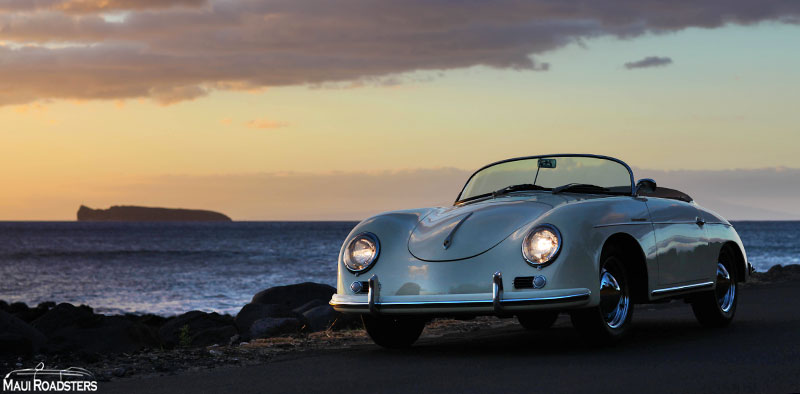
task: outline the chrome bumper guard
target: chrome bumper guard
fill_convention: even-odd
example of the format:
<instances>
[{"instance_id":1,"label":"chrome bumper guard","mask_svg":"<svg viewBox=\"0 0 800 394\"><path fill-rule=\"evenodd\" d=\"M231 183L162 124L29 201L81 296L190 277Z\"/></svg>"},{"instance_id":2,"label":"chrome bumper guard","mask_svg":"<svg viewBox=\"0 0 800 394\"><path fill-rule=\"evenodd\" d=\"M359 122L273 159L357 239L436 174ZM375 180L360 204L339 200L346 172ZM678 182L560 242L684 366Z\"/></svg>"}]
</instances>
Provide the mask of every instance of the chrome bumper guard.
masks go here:
<instances>
[{"instance_id":1,"label":"chrome bumper guard","mask_svg":"<svg viewBox=\"0 0 800 394\"><path fill-rule=\"evenodd\" d=\"M346 309L351 312L367 312L374 315L379 315L382 307L393 309L445 308L458 308L491 307L496 315L508 314L504 307L511 306L521 306L566 303L582 301L588 301L592 291L586 290L571 294L530 298L514 298L504 299L504 291L501 272L494 272L492 279L492 300L473 300L417 301L398 302L394 301L380 302L380 283L377 275L373 275L368 282L367 302L355 301L344 302L331 300L330 305Z\"/></svg>"},{"instance_id":2,"label":"chrome bumper guard","mask_svg":"<svg viewBox=\"0 0 800 394\"><path fill-rule=\"evenodd\" d=\"M498 271L493 274L493 278L492 280L493 284L492 301L493 307L496 314L501 314L503 309L501 302L503 296L503 292L502 273Z\"/></svg>"}]
</instances>

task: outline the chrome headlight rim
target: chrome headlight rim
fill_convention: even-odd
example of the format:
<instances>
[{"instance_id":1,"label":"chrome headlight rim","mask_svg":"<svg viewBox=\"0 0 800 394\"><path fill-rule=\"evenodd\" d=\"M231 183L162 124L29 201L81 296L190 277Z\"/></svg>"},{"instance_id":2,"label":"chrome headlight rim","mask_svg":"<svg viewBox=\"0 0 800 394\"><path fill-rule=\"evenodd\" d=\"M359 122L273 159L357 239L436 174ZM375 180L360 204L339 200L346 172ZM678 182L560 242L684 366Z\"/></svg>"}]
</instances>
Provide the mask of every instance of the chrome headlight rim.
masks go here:
<instances>
[{"instance_id":1,"label":"chrome headlight rim","mask_svg":"<svg viewBox=\"0 0 800 394\"><path fill-rule=\"evenodd\" d=\"M377 236L370 232L362 232L351 238L345 248L343 255L343 264L348 271L357 275L364 273L373 267L378 259L380 254L380 242ZM364 268L357 270L350 267L347 260L351 259L350 252L351 247L357 240L365 238L372 242L375 246L375 252L373 256L365 266Z\"/></svg>"},{"instance_id":2,"label":"chrome headlight rim","mask_svg":"<svg viewBox=\"0 0 800 394\"><path fill-rule=\"evenodd\" d=\"M561 233L556 226L548 223L540 224L529 230L523 239L521 247L523 257L528 264L534 267L540 268L548 265L555 261L559 255L562 248L563 240ZM541 262L534 261L528 258L528 254L526 251L526 246L530 238L535 234L542 230L548 230L553 233L558 241L556 249L548 260Z\"/></svg>"}]
</instances>

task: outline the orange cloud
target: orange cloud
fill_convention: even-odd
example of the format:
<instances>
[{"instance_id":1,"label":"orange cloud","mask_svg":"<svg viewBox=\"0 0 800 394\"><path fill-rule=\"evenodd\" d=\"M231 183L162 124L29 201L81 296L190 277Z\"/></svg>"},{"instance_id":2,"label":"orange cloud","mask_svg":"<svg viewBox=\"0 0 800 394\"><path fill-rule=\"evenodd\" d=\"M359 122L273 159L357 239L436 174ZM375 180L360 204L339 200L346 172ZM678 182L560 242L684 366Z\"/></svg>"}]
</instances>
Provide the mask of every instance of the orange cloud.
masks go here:
<instances>
[{"instance_id":1,"label":"orange cloud","mask_svg":"<svg viewBox=\"0 0 800 394\"><path fill-rule=\"evenodd\" d=\"M288 126L288 123L283 122L279 122L265 119L259 119L255 120L252 120L245 123L248 128L259 129L274 129L286 127Z\"/></svg>"},{"instance_id":2,"label":"orange cloud","mask_svg":"<svg viewBox=\"0 0 800 394\"><path fill-rule=\"evenodd\" d=\"M0 0L0 11L23 11L56 10L71 13L90 13L125 10L136 10L159 9L169 8L177 6L192 7L197 7L207 4L207 0Z\"/></svg>"},{"instance_id":3,"label":"orange cloud","mask_svg":"<svg viewBox=\"0 0 800 394\"><path fill-rule=\"evenodd\" d=\"M151 89L150 94L153 100L161 105L166 106L183 101L190 101L208 94L209 92L205 87L199 86L166 86Z\"/></svg>"}]
</instances>

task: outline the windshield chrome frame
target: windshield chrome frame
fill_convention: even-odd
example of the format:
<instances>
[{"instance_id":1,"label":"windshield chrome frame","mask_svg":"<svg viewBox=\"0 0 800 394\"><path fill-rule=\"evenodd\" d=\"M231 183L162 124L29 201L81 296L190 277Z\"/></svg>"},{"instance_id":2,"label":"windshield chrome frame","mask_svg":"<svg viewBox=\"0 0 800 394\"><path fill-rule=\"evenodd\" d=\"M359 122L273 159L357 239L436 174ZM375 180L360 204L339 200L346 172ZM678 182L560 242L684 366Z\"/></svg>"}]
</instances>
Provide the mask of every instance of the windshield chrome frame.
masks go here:
<instances>
[{"instance_id":1,"label":"windshield chrome frame","mask_svg":"<svg viewBox=\"0 0 800 394\"><path fill-rule=\"evenodd\" d=\"M462 188L454 203L455 206L461 201L461 197L467 185L468 185L475 175L487 168L504 163L516 161L542 158L559 157L582 157L603 159L619 163L627 169L630 175L631 189L630 195L634 197L636 196L635 189L635 184L633 172L630 166L622 160L609 156L590 154L548 154L544 155L539 155L513 158L499 161L486 165L475 171L468 179Z\"/></svg>"}]
</instances>

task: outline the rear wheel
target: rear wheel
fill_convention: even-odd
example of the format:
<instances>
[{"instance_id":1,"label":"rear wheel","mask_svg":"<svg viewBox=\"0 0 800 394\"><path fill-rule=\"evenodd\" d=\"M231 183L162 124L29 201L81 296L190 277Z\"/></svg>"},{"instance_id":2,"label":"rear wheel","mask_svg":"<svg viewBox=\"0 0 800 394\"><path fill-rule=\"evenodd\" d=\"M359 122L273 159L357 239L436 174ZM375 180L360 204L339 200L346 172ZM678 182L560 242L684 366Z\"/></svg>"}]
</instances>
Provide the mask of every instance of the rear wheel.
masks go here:
<instances>
[{"instance_id":1,"label":"rear wheel","mask_svg":"<svg viewBox=\"0 0 800 394\"><path fill-rule=\"evenodd\" d=\"M533 312L517 315L517 318L520 324L527 330L542 330L550 328L558 318L559 313L555 311L540 311L538 312Z\"/></svg>"},{"instance_id":2,"label":"rear wheel","mask_svg":"<svg viewBox=\"0 0 800 394\"><path fill-rule=\"evenodd\" d=\"M425 326L425 320L416 318L407 318L377 317L366 314L362 316L364 327L371 339L378 345L387 348L406 348L411 346L420 336Z\"/></svg>"},{"instance_id":3,"label":"rear wheel","mask_svg":"<svg viewBox=\"0 0 800 394\"><path fill-rule=\"evenodd\" d=\"M629 333L633 314L633 304L631 298L630 286L624 264L615 254L610 254L602 260L600 272L600 304L595 307L571 312L571 320L576 329L583 335L597 342L612 342L623 338Z\"/></svg>"},{"instance_id":4,"label":"rear wheel","mask_svg":"<svg viewBox=\"0 0 800 394\"><path fill-rule=\"evenodd\" d=\"M738 301L738 293L733 256L726 247L721 253L717 267L716 283L715 290L699 294L693 299L691 303L694 314L701 325L708 327L723 327L728 325L732 320L735 314Z\"/></svg>"}]
</instances>

